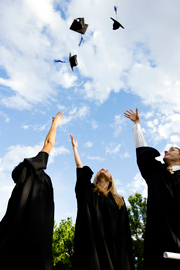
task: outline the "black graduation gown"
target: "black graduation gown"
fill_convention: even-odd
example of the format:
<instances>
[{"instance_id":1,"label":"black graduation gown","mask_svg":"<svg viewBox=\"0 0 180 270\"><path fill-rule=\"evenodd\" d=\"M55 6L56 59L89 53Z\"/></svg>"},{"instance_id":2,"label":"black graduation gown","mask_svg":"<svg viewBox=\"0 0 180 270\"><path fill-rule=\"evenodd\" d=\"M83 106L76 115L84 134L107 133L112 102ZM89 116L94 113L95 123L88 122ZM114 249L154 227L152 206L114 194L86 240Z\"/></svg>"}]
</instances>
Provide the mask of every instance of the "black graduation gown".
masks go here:
<instances>
[{"instance_id":1,"label":"black graduation gown","mask_svg":"<svg viewBox=\"0 0 180 270\"><path fill-rule=\"evenodd\" d=\"M144 269L147 270L153 269L173 270L180 269L180 260L168 259L163 258L163 252L167 251L170 252L180 253L180 171L176 171L174 174L170 174L167 170L167 166L154 158L161 155L159 153L156 149L148 147L140 147L135 150L137 150L137 162L143 178L145 179L148 186L147 215L147 220L145 238L145 248L144 250L145 254Z\"/></svg>"},{"instance_id":2,"label":"black graduation gown","mask_svg":"<svg viewBox=\"0 0 180 270\"><path fill-rule=\"evenodd\" d=\"M98 195L98 193L94 191L95 186L90 181L93 173L89 167L86 166L82 168L77 168L77 180L75 189L78 207L77 217L75 231L75 239L73 263L73 270L130 270L134 269L133 263L132 246L131 236L127 212L125 204L119 209L111 193L107 197L103 195Z\"/></svg>"},{"instance_id":3,"label":"black graduation gown","mask_svg":"<svg viewBox=\"0 0 180 270\"><path fill-rule=\"evenodd\" d=\"M23 270L48 270L52 269L52 239L54 219L53 189L50 177L45 172L48 156L47 152L40 152L35 158L26 159L16 167L12 173L12 177L16 184L9 200L6 213L0 223L0 270L6 270L14 269Z\"/></svg>"}]
</instances>

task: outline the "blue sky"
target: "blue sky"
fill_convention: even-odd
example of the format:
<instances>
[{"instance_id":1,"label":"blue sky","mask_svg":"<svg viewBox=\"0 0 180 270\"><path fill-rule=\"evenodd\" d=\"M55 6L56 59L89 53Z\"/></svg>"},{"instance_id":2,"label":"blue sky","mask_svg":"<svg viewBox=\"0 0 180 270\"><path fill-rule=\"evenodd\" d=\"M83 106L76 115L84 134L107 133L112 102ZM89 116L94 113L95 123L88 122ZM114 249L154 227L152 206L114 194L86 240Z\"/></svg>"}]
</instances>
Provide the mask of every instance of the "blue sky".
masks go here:
<instances>
[{"instance_id":1,"label":"blue sky","mask_svg":"<svg viewBox=\"0 0 180 270\"><path fill-rule=\"evenodd\" d=\"M139 106L142 128L148 145L157 148L161 153L171 145L180 145L180 108L179 104L180 92L180 61L179 16L180 4L178 0L154 0L150 1L136 0L100 0L96 1L90 0L55 1L49 0L2 0L0 14L0 149L0 219L5 213L8 200L14 186L11 176L11 172L15 166L25 158L34 156L42 149L43 143L51 124L51 119L59 110L64 112L64 120L57 130L56 143L50 155L47 171L51 178L54 188L55 210L55 218L57 222L69 216L76 218L76 201L74 191L76 176L76 169L69 135L73 134L79 145L78 149L83 165L89 165L95 174L102 167L109 169L115 179L119 193L124 196L126 202L129 195L133 194L137 191L146 196L147 187L140 175L136 163L135 150L132 137L132 123L122 115L126 109L134 109ZM84 42L79 48L80 35L69 28L73 20L79 17L84 17L88 27L84 37ZM70 52L77 55L78 66L72 71L68 62ZM113 31L111 17L116 19L126 28ZM54 63L54 59L65 60L66 64ZM114 5L118 6L117 17L114 11Z\"/></svg>"}]
</instances>

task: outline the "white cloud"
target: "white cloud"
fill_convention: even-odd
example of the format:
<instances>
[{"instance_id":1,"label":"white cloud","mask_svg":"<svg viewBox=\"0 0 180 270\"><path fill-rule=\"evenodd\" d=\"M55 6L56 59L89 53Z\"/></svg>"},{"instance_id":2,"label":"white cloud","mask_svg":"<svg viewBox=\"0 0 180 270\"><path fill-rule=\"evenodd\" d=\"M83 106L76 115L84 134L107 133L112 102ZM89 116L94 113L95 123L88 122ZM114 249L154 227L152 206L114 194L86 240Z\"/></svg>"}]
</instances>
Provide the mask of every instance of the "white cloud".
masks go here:
<instances>
[{"instance_id":1,"label":"white cloud","mask_svg":"<svg viewBox=\"0 0 180 270\"><path fill-rule=\"evenodd\" d=\"M158 131L160 138L165 139L171 138L170 137L171 135L175 135L175 133L179 134L180 115L180 114L174 113L175 114L170 114L170 115L166 117L166 121L161 121L161 122L158 127Z\"/></svg>"},{"instance_id":2,"label":"white cloud","mask_svg":"<svg viewBox=\"0 0 180 270\"><path fill-rule=\"evenodd\" d=\"M23 125L22 128L26 130L32 127L33 130L38 131L43 131L46 127L48 125L45 124L43 125Z\"/></svg>"},{"instance_id":3,"label":"white cloud","mask_svg":"<svg viewBox=\"0 0 180 270\"><path fill-rule=\"evenodd\" d=\"M29 125L23 125L22 128L26 130L29 129Z\"/></svg>"},{"instance_id":4,"label":"white cloud","mask_svg":"<svg viewBox=\"0 0 180 270\"><path fill-rule=\"evenodd\" d=\"M158 114L158 118L153 119L155 120L150 120L145 123L144 124L148 127L144 128L143 129L143 133L146 133L147 138L150 137L150 139L156 143L161 141L165 139L166 140L168 140L168 142L176 143L180 142L179 140L179 136L180 114L176 113L170 113L169 115L165 116L161 114Z\"/></svg>"},{"instance_id":5,"label":"white cloud","mask_svg":"<svg viewBox=\"0 0 180 270\"><path fill-rule=\"evenodd\" d=\"M42 131L46 128L46 124L42 125L36 125L34 128L34 130Z\"/></svg>"},{"instance_id":6,"label":"white cloud","mask_svg":"<svg viewBox=\"0 0 180 270\"><path fill-rule=\"evenodd\" d=\"M10 120L8 116L4 113L0 111L0 116L2 116L3 117L5 122L8 123Z\"/></svg>"},{"instance_id":7,"label":"white cloud","mask_svg":"<svg viewBox=\"0 0 180 270\"><path fill-rule=\"evenodd\" d=\"M93 146L93 142L87 141L89 142L85 143L84 147L87 147L88 148Z\"/></svg>"},{"instance_id":8,"label":"white cloud","mask_svg":"<svg viewBox=\"0 0 180 270\"><path fill-rule=\"evenodd\" d=\"M137 192L141 193L143 197L146 197L147 199L147 185L145 181L142 177L140 173L137 173L134 178L132 182L128 184L127 185L127 189L133 194L135 194Z\"/></svg>"},{"instance_id":9,"label":"white cloud","mask_svg":"<svg viewBox=\"0 0 180 270\"><path fill-rule=\"evenodd\" d=\"M89 81L85 83L83 87L85 88L82 91L84 94L85 99L92 100L90 101L96 100L100 103L103 103L108 97L112 89L108 88L110 87L102 86L99 82L93 81L95 82L91 82Z\"/></svg>"},{"instance_id":10,"label":"white cloud","mask_svg":"<svg viewBox=\"0 0 180 270\"><path fill-rule=\"evenodd\" d=\"M131 154L126 151L126 153L125 151L122 155L122 158L127 158L131 157Z\"/></svg>"},{"instance_id":11,"label":"white cloud","mask_svg":"<svg viewBox=\"0 0 180 270\"><path fill-rule=\"evenodd\" d=\"M81 119L86 118L86 117L89 113L89 107L85 105L81 106L83 107L77 108L79 107L74 107L69 113L66 117L66 114L65 117L64 117L62 122L61 125L64 125L72 121L73 120L77 120L79 118Z\"/></svg>"},{"instance_id":12,"label":"white cloud","mask_svg":"<svg viewBox=\"0 0 180 270\"><path fill-rule=\"evenodd\" d=\"M98 127L98 125L97 121L93 120L92 119L91 125L92 123L92 128L95 129L99 128Z\"/></svg>"},{"instance_id":13,"label":"white cloud","mask_svg":"<svg viewBox=\"0 0 180 270\"><path fill-rule=\"evenodd\" d=\"M105 160L105 158L102 158L98 156L91 157L93 156L87 156L87 159L91 160L95 160L96 161L101 162Z\"/></svg>"},{"instance_id":14,"label":"white cloud","mask_svg":"<svg viewBox=\"0 0 180 270\"><path fill-rule=\"evenodd\" d=\"M60 111L63 112L66 108L64 105L60 104L57 105L57 106Z\"/></svg>"},{"instance_id":15,"label":"white cloud","mask_svg":"<svg viewBox=\"0 0 180 270\"><path fill-rule=\"evenodd\" d=\"M117 137L118 137L122 130L122 128L125 123L125 118L121 118L123 117L120 115L115 115L114 119L114 123L110 125L115 131L114 132L114 136Z\"/></svg>"},{"instance_id":16,"label":"white cloud","mask_svg":"<svg viewBox=\"0 0 180 270\"><path fill-rule=\"evenodd\" d=\"M171 140L174 145L176 142L177 145L175 146L180 145L180 135L173 135L171 136L170 137L170 142Z\"/></svg>"},{"instance_id":17,"label":"white cloud","mask_svg":"<svg viewBox=\"0 0 180 270\"><path fill-rule=\"evenodd\" d=\"M108 145L106 148L106 154L114 155L118 153L120 150L121 144L119 144L115 145L115 143L111 143L109 147Z\"/></svg>"},{"instance_id":18,"label":"white cloud","mask_svg":"<svg viewBox=\"0 0 180 270\"><path fill-rule=\"evenodd\" d=\"M140 118L142 116L146 117L144 118L147 119L153 117L154 113L155 112L150 111L145 113L143 112L138 113L140 114Z\"/></svg>"},{"instance_id":19,"label":"white cloud","mask_svg":"<svg viewBox=\"0 0 180 270\"><path fill-rule=\"evenodd\" d=\"M127 192L126 188L123 184L122 181L121 181L118 179L114 179L115 181L116 186L118 194L119 194L124 197L126 196Z\"/></svg>"},{"instance_id":20,"label":"white cloud","mask_svg":"<svg viewBox=\"0 0 180 270\"><path fill-rule=\"evenodd\" d=\"M127 184L124 184L123 181L116 179L115 182L117 188L118 194L122 195L125 199L127 202L128 200L128 196L131 194L135 194L136 192L141 193L143 197L147 198L147 185L145 181L142 177L140 173L137 173L134 178L133 181Z\"/></svg>"},{"instance_id":21,"label":"white cloud","mask_svg":"<svg viewBox=\"0 0 180 270\"><path fill-rule=\"evenodd\" d=\"M61 50L61 55L65 56L66 52L68 57L66 42L67 38L62 36L62 29L65 29L67 22L60 17L58 12L55 12L52 1L49 0L43 1L43 6L39 9L40 2L28 1L10 2L3 1L1 7L1 37L3 41L3 44L0 49L0 63L6 71L9 78L8 79L0 78L0 84L12 89L15 93L10 96L2 97L1 102L7 107L14 108L19 110L28 109L40 102L50 102L56 95L56 90L54 85L61 85L65 88L72 87L77 79L77 78L71 71L69 63L65 64L61 70L60 66L54 65L53 60L59 53ZM14 63L16 63L16 68L14 68Z\"/></svg>"},{"instance_id":22,"label":"white cloud","mask_svg":"<svg viewBox=\"0 0 180 270\"><path fill-rule=\"evenodd\" d=\"M61 11L56 11L54 2L50 0L41 1L11 1L2 1L1 10L1 20L0 24L2 45L0 52L0 64L6 71L9 78L1 78L0 83L13 91L9 95L2 97L2 105L20 110L29 109L38 103L45 102L50 102L56 98L58 85L66 89L73 87L87 99L101 103L107 99L113 90L116 94L121 90L130 91L141 98L144 103L165 113L168 107L172 111L179 110L180 84L178 71L180 66L178 59L180 42L178 35L179 31L178 27L180 20L178 12L179 3L175 0L170 2L160 0L157 5L155 0L148 2L145 6L143 1L126 1L118 14L125 28L112 31L112 22L109 17L115 15L112 7L112 3L102 0L97 3L87 0L85 5L82 0L58 3L65 14L66 19L61 18ZM84 15L89 25L82 45L78 54L78 60L77 73L72 73L68 61L68 53L77 54L76 48L80 37L68 28L77 14L77 10ZM54 64L53 59L58 57L67 62L64 64ZM81 77L81 87L78 86L79 73ZM103 24L99 23L99 13L100 13ZM149 19L152 23L149 28ZM93 12L94 16L89 16ZM13 67L16 62L16 68Z\"/></svg>"},{"instance_id":23,"label":"white cloud","mask_svg":"<svg viewBox=\"0 0 180 270\"><path fill-rule=\"evenodd\" d=\"M59 156L57 155L67 154L71 152L64 146L59 146L61 147L53 147L50 153L49 162L49 164L53 162L54 161L54 157Z\"/></svg>"},{"instance_id":24,"label":"white cloud","mask_svg":"<svg viewBox=\"0 0 180 270\"><path fill-rule=\"evenodd\" d=\"M21 97L17 95L18 96L13 96L6 98L2 98L1 100L2 104L9 108L20 110L29 109L31 109L31 105L27 102Z\"/></svg>"}]
</instances>

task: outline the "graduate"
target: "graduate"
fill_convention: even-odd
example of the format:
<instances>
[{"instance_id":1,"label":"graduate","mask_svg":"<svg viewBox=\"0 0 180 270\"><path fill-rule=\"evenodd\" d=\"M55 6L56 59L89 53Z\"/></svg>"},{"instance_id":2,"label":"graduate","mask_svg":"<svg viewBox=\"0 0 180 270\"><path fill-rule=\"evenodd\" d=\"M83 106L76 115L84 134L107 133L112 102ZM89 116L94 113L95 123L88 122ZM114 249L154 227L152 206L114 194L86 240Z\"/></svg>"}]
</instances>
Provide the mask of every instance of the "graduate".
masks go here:
<instances>
[{"instance_id":1,"label":"graduate","mask_svg":"<svg viewBox=\"0 0 180 270\"><path fill-rule=\"evenodd\" d=\"M12 177L16 185L13 190L9 200L6 213L0 223L0 270L10 270L14 269L23 270L52 270L51 260L52 262L52 239L54 220L54 210L53 189L50 177L44 172L46 168L49 154L55 142L56 132L57 127L63 119L63 113L58 112L58 114L53 118L51 127L44 143L42 150L34 158L26 158L12 171Z\"/></svg>"},{"instance_id":2,"label":"graduate","mask_svg":"<svg viewBox=\"0 0 180 270\"><path fill-rule=\"evenodd\" d=\"M156 160L156 157L160 156L160 153L155 149L147 146L146 142L142 133L138 108L136 108L136 113L132 110L127 110L124 114L127 118L134 122L133 130L133 134L137 157L137 163L141 173L147 184L148 188L147 213L147 219L145 236L144 259L144 270L161 270L159 269L168 270L180 270L180 260L166 259L162 256L164 252L169 252L180 253L180 150L176 147L172 147L167 151L165 151L163 159L165 163Z\"/></svg>"},{"instance_id":3,"label":"graduate","mask_svg":"<svg viewBox=\"0 0 180 270\"><path fill-rule=\"evenodd\" d=\"M108 170L101 168L94 177L93 183L90 182L93 174L92 170L87 166L83 166L77 150L78 145L77 141L74 141L73 136L70 134L77 171L77 180L75 190L77 201L77 215L75 231L75 238L73 264L73 270L122 270L134 270L131 235L127 211L124 200L121 196L117 194L115 183L112 176Z\"/></svg>"}]
</instances>

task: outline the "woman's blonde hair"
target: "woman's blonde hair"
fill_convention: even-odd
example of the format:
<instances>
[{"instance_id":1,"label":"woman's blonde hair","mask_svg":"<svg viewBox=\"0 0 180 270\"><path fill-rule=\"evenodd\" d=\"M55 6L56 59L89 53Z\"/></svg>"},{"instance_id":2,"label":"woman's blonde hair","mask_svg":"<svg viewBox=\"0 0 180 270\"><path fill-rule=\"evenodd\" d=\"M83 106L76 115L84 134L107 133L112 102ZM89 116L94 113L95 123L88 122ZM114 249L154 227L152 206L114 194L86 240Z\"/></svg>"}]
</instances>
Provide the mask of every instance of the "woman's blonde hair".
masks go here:
<instances>
[{"instance_id":1,"label":"woman's blonde hair","mask_svg":"<svg viewBox=\"0 0 180 270\"><path fill-rule=\"evenodd\" d=\"M99 194L101 194L105 196L108 196L108 193L111 192L113 197L114 197L115 201L119 208L120 210L121 208L121 206L124 205L124 201L122 197L123 196L120 196L117 192L117 191L116 187L115 182L112 175L110 173L110 178L111 182L110 183L107 191L103 191L97 184L98 183L97 174L96 174L93 180L93 182L95 186L95 191Z\"/></svg>"}]
</instances>

